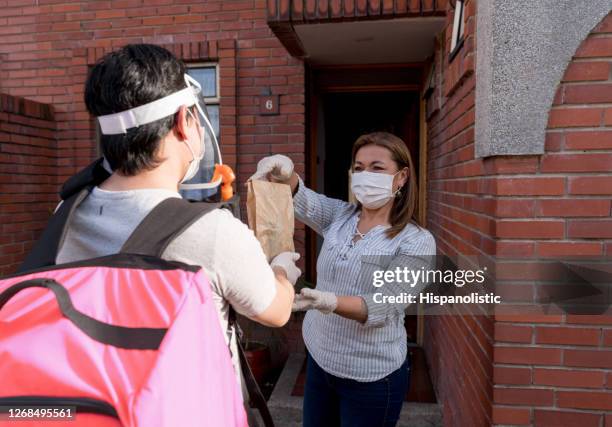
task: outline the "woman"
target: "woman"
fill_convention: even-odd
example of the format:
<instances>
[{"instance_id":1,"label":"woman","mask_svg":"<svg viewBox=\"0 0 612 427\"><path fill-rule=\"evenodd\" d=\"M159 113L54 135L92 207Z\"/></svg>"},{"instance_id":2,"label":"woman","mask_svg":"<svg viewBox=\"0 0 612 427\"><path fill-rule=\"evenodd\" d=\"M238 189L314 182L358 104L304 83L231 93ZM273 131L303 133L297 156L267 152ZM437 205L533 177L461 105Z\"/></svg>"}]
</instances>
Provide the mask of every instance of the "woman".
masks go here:
<instances>
[{"instance_id":1,"label":"woman","mask_svg":"<svg viewBox=\"0 0 612 427\"><path fill-rule=\"evenodd\" d=\"M405 283L391 282L379 287L372 285L374 272L406 267L417 270L430 265L431 255L435 255L435 241L430 233L414 223L417 192L416 178L410 153L401 139L384 131L361 136L355 143L352 152L352 168L351 189L359 203L354 204L326 197L305 187L302 180L293 170L293 164L289 158L279 155L263 158L252 178L288 183L294 193L295 216L325 238L317 263L317 289L304 288L294 301L294 311L308 310L303 323L303 335L308 354L303 420L306 427L337 426L395 426L409 383L410 363L407 353L407 339L403 320L407 304L380 303L382 296L397 295L403 292L417 294L424 284L411 287Z\"/></svg>"}]
</instances>

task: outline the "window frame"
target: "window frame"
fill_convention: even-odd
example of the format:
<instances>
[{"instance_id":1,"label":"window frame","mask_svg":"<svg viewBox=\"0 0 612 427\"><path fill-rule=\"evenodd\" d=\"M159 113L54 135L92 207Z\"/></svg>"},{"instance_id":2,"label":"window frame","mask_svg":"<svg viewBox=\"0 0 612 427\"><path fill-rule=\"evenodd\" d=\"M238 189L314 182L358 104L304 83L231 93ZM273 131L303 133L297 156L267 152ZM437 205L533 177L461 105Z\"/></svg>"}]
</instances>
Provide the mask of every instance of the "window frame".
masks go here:
<instances>
[{"instance_id":1,"label":"window frame","mask_svg":"<svg viewBox=\"0 0 612 427\"><path fill-rule=\"evenodd\" d=\"M204 62L195 62L186 64L187 70L199 68L215 68L215 82L216 90L215 88L216 97L204 97L205 102L213 104L220 104L220 86L219 63L217 62L206 61Z\"/></svg>"},{"instance_id":2,"label":"window frame","mask_svg":"<svg viewBox=\"0 0 612 427\"><path fill-rule=\"evenodd\" d=\"M465 27L464 16L465 4L465 0L456 0L455 4L451 39L449 57L449 63L453 60L463 45L465 37L464 36Z\"/></svg>"}]
</instances>

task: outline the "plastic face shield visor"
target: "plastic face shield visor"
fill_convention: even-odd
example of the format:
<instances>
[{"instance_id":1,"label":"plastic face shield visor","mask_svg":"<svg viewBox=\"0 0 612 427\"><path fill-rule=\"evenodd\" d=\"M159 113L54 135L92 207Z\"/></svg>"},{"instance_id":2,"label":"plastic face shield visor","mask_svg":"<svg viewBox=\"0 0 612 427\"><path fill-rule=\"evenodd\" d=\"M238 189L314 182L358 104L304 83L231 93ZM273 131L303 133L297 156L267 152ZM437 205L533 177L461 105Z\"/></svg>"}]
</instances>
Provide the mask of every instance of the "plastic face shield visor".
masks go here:
<instances>
[{"instance_id":1,"label":"plastic face shield visor","mask_svg":"<svg viewBox=\"0 0 612 427\"><path fill-rule=\"evenodd\" d=\"M200 162L200 168L194 177L186 183L179 184L179 188L183 190L197 190L216 189L221 183L221 177L213 182L204 182L204 180L210 181L212 176L215 163L223 164L216 134L208 116L204 99L201 92L201 85L189 75L185 74L186 88L152 102L121 112L98 117L101 133L105 135L117 135L126 134L129 129L135 128L164 118L175 114L182 106L191 107L195 105L199 115L199 119L204 134L201 148L204 152L204 156ZM191 196L187 193L188 198L200 199L202 191L196 191ZM218 162L214 161L216 152Z\"/></svg>"}]
</instances>

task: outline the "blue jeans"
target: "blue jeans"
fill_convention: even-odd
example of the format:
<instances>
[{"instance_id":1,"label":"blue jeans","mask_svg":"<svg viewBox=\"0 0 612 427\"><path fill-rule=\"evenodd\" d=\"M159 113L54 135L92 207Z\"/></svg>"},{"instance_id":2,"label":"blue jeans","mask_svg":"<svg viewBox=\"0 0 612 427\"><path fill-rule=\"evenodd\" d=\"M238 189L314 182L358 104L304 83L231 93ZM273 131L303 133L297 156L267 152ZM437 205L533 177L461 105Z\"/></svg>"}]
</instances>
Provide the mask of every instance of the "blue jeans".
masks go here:
<instances>
[{"instance_id":1,"label":"blue jeans","mask_svg":"<svg viewBox=\"0 0 612 427\"><path fill-rule=\"evenodd\" d=\"M303 427L394 427L398 420L402 405L410 383L410 361L408 357L401 367L387 376L379 380L371 382L362 382L337 377L326 372L308 355L303 407Z\"/></svg>"}]
</instances>

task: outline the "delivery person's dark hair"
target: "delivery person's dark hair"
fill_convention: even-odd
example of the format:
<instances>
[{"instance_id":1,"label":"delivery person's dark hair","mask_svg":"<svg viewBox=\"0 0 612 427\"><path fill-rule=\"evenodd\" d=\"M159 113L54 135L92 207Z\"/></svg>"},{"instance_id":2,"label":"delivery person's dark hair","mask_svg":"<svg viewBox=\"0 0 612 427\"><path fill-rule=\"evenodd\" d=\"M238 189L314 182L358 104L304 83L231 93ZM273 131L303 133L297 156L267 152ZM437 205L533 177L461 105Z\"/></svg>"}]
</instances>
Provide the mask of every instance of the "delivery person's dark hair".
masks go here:
<instances>
[{"instance_id":1,"label":"delivery person's dark hair","mask_svg":"<svg viewBox=\"0 0 612 427\"><path fill-rule=\"evenodd\" d=\"M416 175L411 153L402 139L388 132L373 132L359 137L355 142L352 149L352 159L351 164L354 165L357 152L363 147L369 145L374 145L384 147L390 151L392 160L397 164L399 170L408 167L409 175L407 183L402 187L399 195L394 200L390 215L390 222L391 226L386 231L386 235L391 239L401 232L408 223L412 223L418 226L416 217L417 213L417 203L418 189Z\"/></svg>"},{"instance_id":2,"label":"delivery person's dark hair","mask_svg":"<svg viewBox=\"0 0 612 427\"><path fill-rule=\"evenodd\" d=\"M90 71L85 87L85 103L89 112L95 117L119 112L143 105L169 95L186 87L184 76L186 69L184 63L167 50L159 46L148 44L132 44L103 56ZM126 134L114 135L100 134L101 150L113 169L127 176L133 176L144 170L150 170L158 166L162 160L158 156L159 141L173 128L177 114L128 130Z\"/></svg>"}]
</instances>

